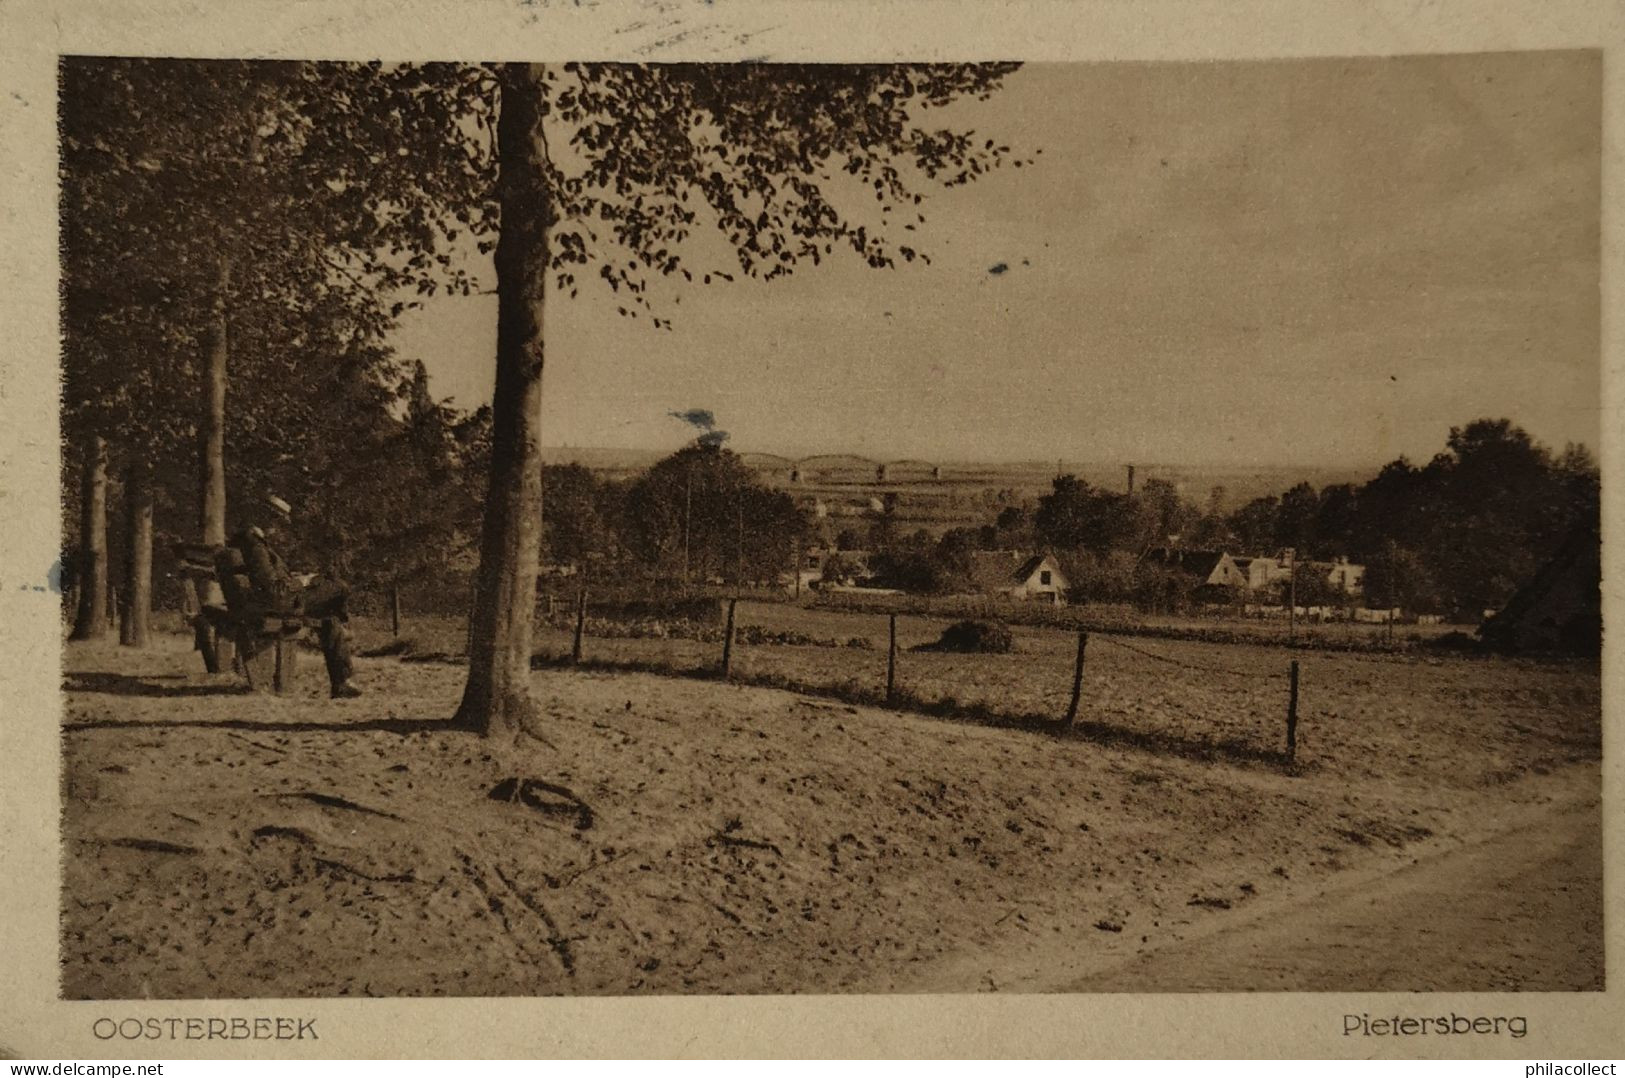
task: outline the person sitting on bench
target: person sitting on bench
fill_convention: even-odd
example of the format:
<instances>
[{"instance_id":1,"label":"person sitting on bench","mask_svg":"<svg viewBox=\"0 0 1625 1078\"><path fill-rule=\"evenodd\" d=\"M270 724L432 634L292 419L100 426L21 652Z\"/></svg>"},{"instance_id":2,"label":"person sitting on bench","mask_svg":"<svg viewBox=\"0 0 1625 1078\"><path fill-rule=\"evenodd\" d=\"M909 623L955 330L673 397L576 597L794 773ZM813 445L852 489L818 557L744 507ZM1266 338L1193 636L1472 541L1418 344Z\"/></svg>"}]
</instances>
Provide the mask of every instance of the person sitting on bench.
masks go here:
<instances>
[{"instance_id":1,"label":"person sitting on bench","mask_svg":"<svg viewBox=\"0 0 1625 1078\"><path fill-rule=\"evenodd\" d=\"M291 574L273 546L281 527L291 522L292 506L273 494L264 501L270 512L265 515L263 526L251 526L229 538L227 548L235 572L246 579L246 594L239 598L255 615L297 617L319 621L319 639L323 651L333 699L360 696L362 692L353 682L353 666L347 625L349 586L341 580L317 576L300 579Z\"/></svg>"}]
</instances>

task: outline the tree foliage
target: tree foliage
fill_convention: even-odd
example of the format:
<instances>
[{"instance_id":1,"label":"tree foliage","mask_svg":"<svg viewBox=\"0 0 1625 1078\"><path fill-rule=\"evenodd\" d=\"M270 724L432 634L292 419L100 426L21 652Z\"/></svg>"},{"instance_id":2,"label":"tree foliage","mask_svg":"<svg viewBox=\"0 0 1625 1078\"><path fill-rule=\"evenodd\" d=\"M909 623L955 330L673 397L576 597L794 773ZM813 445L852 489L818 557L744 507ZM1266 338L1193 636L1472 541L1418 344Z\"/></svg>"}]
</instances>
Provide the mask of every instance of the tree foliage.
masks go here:
<instances>
[{"instance_id":1,"label":"tree foliage","mask_svg":"<svg viewBox=\"0 0 1625 1078\"><path fill-rule=\"evenodd\" d=\"M664 276L702 284L743 275L771 281L846 248L875 269L928 258L912 235L926 220L920 209L926 184L961 185L1017 159L1009 147L970 132L922 126L920 114L967 97L986 99L1017 64L858 65L569 63L545 71L547 131L559 133L546 179L558 226L552 238L557 287L572 296L586 277L597 276L624 301L620 312L635 318L641 309L662 329L672 324L651 302L651 281ZM709 224L726 240L731 268L696 263L689 241Z\"/></svg>"},{"instance_id":2,"label":"tree foliage","mask_svg":"<svg viewBox=\"0 0 1625 1078\"><path fill-rule=\"evenodd\" d=\"M615 561L621 556L623 545L621 529L625 520L625 489L622 484L600 479L578 462L546 467L543 474L545 509L543 516L544 559L553 565L579 568L595 560Z\"/></svg>"},{"instance_id":3,"label":"tree foliage","mask_svg":"<svg viewBox=\"0 0 1625 1078\"><path fill-rule=\"evenodd\" d=\"M1363 486L1337 485L1318 491L1303 483L1281 496L1254 500L1231 516L1229 524L1253 553L1295 547L1302 559L1345 556L1368 565L1368 590L1377 604L1467 611L1498 606L1548 558L1570 531L1597 519L1599 478L1594 459L1583 446L1570 446L1555 456L1510 419L1479 419L1450 431L1445 449L1420 469L1403 457L1391 462Z\"/></svg>"},{"instance_id":4,"label":"tree foliage","mask_svg":"<svg viewBox=\"0 0 1625 1078\"><path fill-rule=\"evenodd\" d=\"M1143 531L1141 515L1132 497L1126 494L1096 488L1072 475L1062 475L1053 480L1051 492L1041 497L1034 517L1034 531L1042 544L1061 549L1082 549L1097 554L1135 546Z\"/></svg>"},{"instance_id":5,"label":"tree foliage","mask_svg":"<svg viewBox=\"0 0 1625 1078\"><path fill-rule=\"evenodd\" d=\"M209 348L229 344L226 465L239 522L246 522L261 493L273 490L301 503L307 563L350 563L364 581L401 572L440 489L399 429L404 376L383 339L412 297L447 287L467 293L474 284L453 250L462 230L489 231L487 163L470 159L459 141L436 138L480 94L466 69L351 64L68 58L60 69L65 434L106 433L122 460L150 465L155 478L160 565L169 539L195 538L198 480L193 448L206 408L198 387Z\"/></svg>"},{"instance_id":6,"label":"tree foliage","mask_svg":"<svg viewBox=\"0 0 1625 1078\"><path fill-rule=\"evenodd\" d=\"M736 454L716 444L697 442L665 458L630 484L625 493L622 541L629 552L664 575L697 581L774 582L790 568L792 555L807 534L809 523L790 495L764 487L755 471L742 463Z\"/></svg>"}]
</instances>

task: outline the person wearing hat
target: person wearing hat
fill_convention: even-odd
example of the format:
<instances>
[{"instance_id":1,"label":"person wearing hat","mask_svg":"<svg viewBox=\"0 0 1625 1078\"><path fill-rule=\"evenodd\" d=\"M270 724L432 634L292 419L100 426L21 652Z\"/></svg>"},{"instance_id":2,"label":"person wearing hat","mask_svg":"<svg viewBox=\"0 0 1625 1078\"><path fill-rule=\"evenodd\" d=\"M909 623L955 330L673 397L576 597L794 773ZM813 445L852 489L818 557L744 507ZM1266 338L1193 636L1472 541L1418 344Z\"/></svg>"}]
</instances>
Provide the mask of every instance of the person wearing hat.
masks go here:
<instances>
[{"instance_id":1,"label":"person wearing hat","mask_svg":"<svg viewBox=\"0 0 1625 1078\"><path fill-rule=\"evenodd\" d=\"M230 571L219 574L230 606L262 614L297 616L319 620L319 637L334 698L351 698L362 694L353 681L353 664L347 627L349 586L340 580L320 576L296 578L273 547L281 528L291 523L292 505L274 494L265 499L264 525L251 526L232 537L227 546L232 563Z\"/></svg>"}]
</instances>

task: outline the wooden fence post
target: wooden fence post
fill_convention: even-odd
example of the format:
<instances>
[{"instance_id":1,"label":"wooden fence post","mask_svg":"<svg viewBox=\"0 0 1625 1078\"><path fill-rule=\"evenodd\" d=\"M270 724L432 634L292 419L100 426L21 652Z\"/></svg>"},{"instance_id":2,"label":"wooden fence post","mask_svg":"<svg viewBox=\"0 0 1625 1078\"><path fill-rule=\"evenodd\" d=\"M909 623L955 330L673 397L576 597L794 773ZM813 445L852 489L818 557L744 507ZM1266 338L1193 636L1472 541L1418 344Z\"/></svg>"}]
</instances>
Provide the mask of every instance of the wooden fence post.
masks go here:
<instances>
[{"instance_id":1,"label":"wooden fence post","mask_svg":"<svg viewBox=\"0 0 1625 1078\"><path fill-rule=\"evenodd\" d=\"M279 695L292 690L297 669L298 642L295 638L279 635L272 646L275 648L272 692Z\"/></svg>"},{"instance_id":2,"label":"wooden fence post","mask_svg":"<svg viewBox=\"0 0 1625 1078\"><path fill-rule=\"evenodd\" d=\"M576 616L571 658L572 664L578 664L582 661L584 628L586 613L586 590L583 586L578 592Z\"/></svg>"},{"instance_id":3,"label":"wooden fence post","mask_svg":"<svg viewBox=\"0 0 1625 1078\"><path fill-rule=\"evenodd\" d=\"M897 637L897 614L892 612L889 616L889 632L888 655L886 685L886 700L889 704L894 700L896 691Z\"/></svg>"},{"instance_id":4,"label":"wooden fence post","mask_svg":"<svg viewBox=\"0 0 1625 1078\"><path fill-rule=\"evenodd\" d=\"M735 636L735 615L737 599L729 599L727 608L721 667L722 676L725 680L731 676L731 670L732 654Z\"/></svg>"},{"instance_id":5,"label":"wooden fence post","mask_svg":"<svg viewBox=\"0 0 1625 1078\"><path fill-rule=\"evenodd\" d=\"M1074 675L1069 706L1065 718L1065 724L1069 728L1075 723L1080 707L1088 632L1079 630L1078 635Z\"/></svg>"},{"instance_id":6,"label":"wooden fence post","mask_svg":"<svg viewBox=\"0 0 1625 1078\"><path fill-rule=\"evenodd\" d=\"M1286 726L1287 747L1286 751L1288 762L1295 761L1296 739L1296 731L1298 719L1297 711L1299 691L1299 664L1297 660L1292 660L1289 669L1289 699Z\"/></svg>"}]
</instances>

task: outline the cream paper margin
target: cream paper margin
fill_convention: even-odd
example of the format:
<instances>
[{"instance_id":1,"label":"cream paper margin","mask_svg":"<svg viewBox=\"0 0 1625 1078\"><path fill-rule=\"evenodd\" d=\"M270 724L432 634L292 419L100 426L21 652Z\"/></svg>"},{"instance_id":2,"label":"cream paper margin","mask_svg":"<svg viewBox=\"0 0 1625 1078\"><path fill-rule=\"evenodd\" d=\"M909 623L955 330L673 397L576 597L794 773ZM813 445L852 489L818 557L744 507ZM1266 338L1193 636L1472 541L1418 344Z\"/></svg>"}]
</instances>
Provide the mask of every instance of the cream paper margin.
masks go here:
<instances>
[{"instance_id":1,"label":"cream paper margin","mask_svg":"<svg viewBox=\"0 0 1625 1078\"><path fill-rule=\"evenodd\" d=\"M1625 6L1610 0L1176 0L1041 2L1014 0L500 0L295 3L158 0L0 1L0 487L0 1002L0 1050L25 1058L200 1057L236 1052L318 1057L750 1056L1295 1057L1469 1055L1552 1059L1625 1055L1624 905L1619 635L1605 655L1605 885L1609 992L1577 994L1307 994L823 996L66 1003L57 998L60 627L57 596L40 589L59 548L55 96L60 53L441 60L572 59L973 60L1221 59L1579 48L1604 48L1602 461L1605 474L1605 623L1624 624L1618 553L1625 513L1616 482L1621 473L1622 247ZM270 1014L316 1017L319 1042L97 1041L89 1030L97 1017L252 1016ZM1527 1014L1527 1038L1344 1038L1343 1013L1433 1014L1450 1007L1463 1014Z\"/></svg>"}]
</instances>

